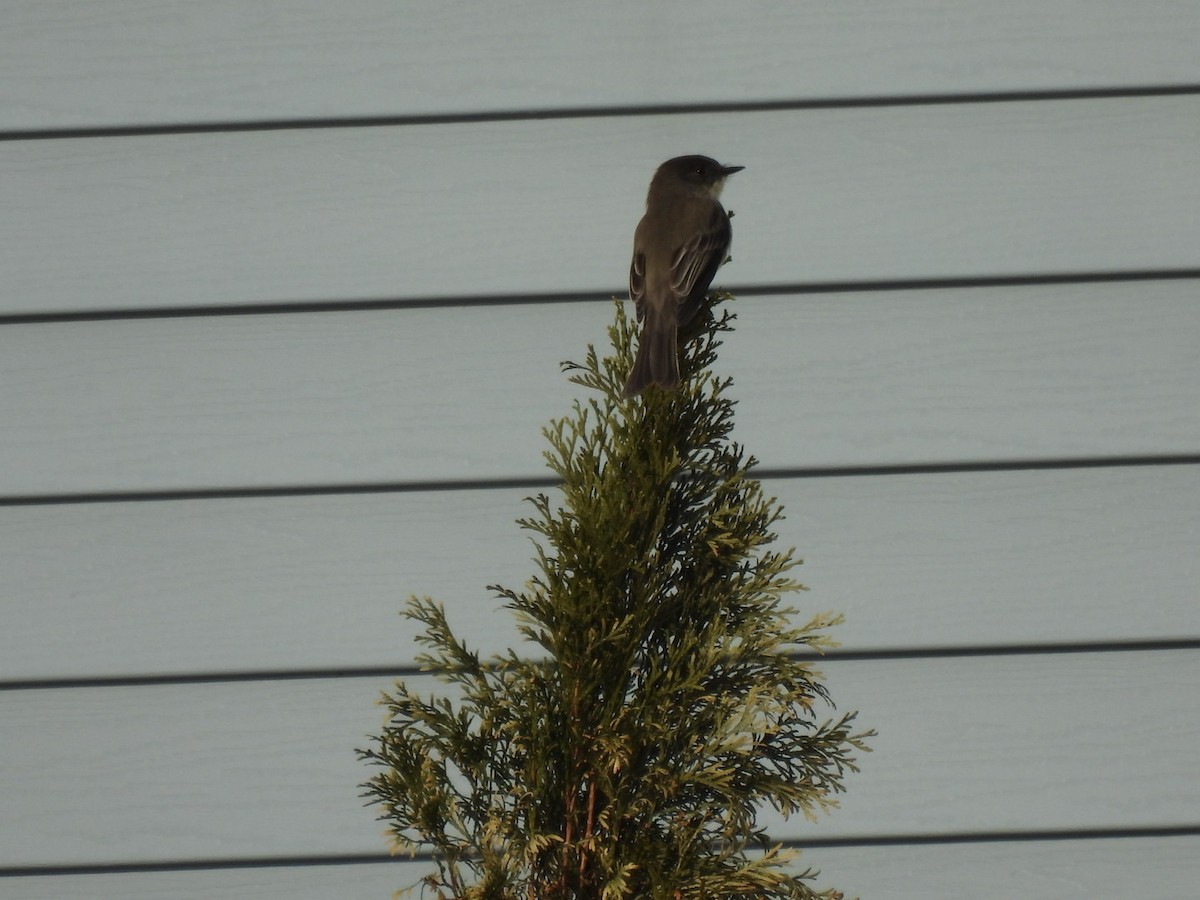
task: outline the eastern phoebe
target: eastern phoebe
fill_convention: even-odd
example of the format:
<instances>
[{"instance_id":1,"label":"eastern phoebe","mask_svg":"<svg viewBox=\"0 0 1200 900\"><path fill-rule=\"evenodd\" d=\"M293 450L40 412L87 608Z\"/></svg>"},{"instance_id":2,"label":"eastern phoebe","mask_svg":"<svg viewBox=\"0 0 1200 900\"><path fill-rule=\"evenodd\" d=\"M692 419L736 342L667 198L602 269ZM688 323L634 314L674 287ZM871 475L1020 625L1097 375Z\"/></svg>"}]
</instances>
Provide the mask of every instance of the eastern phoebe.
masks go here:
<instances>
[{"instance_id":1,"label":"eastern phoebe","mask_svg":"<svg viewBox=\"0 0 1200 900\"><path fill-rule=\"evenodd\" d=\"M630 297L636 304L638 320L644 322L635 362L623 393L627 397L636 396L653 382L666 389L674 389L680 382L677 342L678 327L688 324L699 308L719 267L727 258L731 240L730 218L718 200L726 177L745 168L741 166L724 166L705 156L691 155L674 158L659 166L649 186L646 212L636 228L629 280Z\"/></svg>"}]
</instances>

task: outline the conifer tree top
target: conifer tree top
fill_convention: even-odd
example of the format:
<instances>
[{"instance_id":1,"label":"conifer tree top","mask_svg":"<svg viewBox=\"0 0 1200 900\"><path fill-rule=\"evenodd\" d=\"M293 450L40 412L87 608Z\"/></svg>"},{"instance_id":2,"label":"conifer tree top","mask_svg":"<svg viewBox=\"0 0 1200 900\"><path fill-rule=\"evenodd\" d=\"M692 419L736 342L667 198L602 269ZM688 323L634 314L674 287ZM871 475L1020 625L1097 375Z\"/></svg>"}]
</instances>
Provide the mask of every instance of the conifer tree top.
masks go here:
<instances>
[{"instance_id":1,"label":"conifer tree top","mask_svg":"<svg viewBox=\"0 0 1200 900\"><path fill-rule=\"evenodd\" d=\"M406 614L425 625L423 667L456 687L456 700L418 697L401 683L388 695L389 723L362 757L380 767L364 794L382 807L398 850L430 852L436 869L423 882L439 898L809 898L842 896L810 886L815 873L802 871L758 823L763 808L811 817L830 808L868 733L851 733L853 714L823 720L818 711L831 705L819 676L798 652L830 646L825 632L838 618L819 614L801 626L784 599L803 588L790 574L798 562L791 551L771 549L782 508L749 473L755 462L731 439L734 403L711 367L733 317L710 297L683 351L680 390L649 389L637 400L621 397L635 326L620 304L610 334L614 353L603 358L591 347L583 363L563 365L591 395L546 428L548 465L562 481L559 493L531 498L533 513L518 522L534 536L537 572L521 590L494 587L531 644L485 663L455 638L438 603L414 598Z\"/></svg>"}]
</instances>

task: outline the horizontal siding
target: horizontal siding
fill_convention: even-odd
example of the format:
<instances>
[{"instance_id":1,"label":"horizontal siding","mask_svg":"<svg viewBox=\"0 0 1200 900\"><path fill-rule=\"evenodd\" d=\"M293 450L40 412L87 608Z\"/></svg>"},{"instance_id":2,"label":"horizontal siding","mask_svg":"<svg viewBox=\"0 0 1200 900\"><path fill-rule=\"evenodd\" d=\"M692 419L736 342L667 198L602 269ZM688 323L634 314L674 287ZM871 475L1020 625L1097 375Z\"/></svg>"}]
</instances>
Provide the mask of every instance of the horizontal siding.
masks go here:
<instances>
[{"instance_id":1,"label":"horizontal siding","mask_svg":"<svg viewBox=\"0 0 1200 900\"><path fill-rule=\"evenodd\" d=\"M1193 3L1151 0L1133 6L1122 0L1018 0L993 8L925 0L855 2L852 11L815 0L794 3L744 2L735 10L716 0L645 3L540 0L464 7L365 0L328 4L310 0L282 5L265 0L219 0L166 6L144 0L8 1L0 34L0 80L7 88L0 129L61 128L131 124L457 113L623 105L681 104L976 91L1106 87L1200 82L1200 14Z\"/></svg>"},{"instance_id":2,"label":"horizontal siding","mask_svg":"<svg viewBox=\"0 0 1200 900\"><path fill-rule=\"evenodd\" d=\"M407 665L415 651L412 625L396 616L407 593L429 594L444 602L461 637L487 654L520 645L513 625L485 584L519 586L534 573L530 544L512 520L529 512L521 499L531 491L514 489L12 507L0 514L0 571L5 574L5 627L0 630L0 681L353 669ZM1195 552L1200 543L1200 465L807 479L771 478L764 486L784 504L787 518L778 524L781 545L796 545L807 561L798 574L812 590L794 601L805 611L835 609L848 619L833 635L852 651L1095 642L1200 640L1200 607L1195 598Z\"/></svg>"},{"instance_id":3,"label":"horizontal siding","mask_svg":"<svg viewBox=\"0 0 1200 900\"><path fill-rule=\"evenodd\" d=\"M802 864L822 870L816 885L840 887L850 896L896 900L927 900L931 897L953 897L957 900L994 900L999 884L1007 895L1027 900L1095 900L1099 898L1144 897L1156 900L1193 900L1200 877L1200 836L1081 841L1007 842L941 846L816 847L803 853ZM100 897L170 900L225 900L232 895L245 900L327 900L332 897L384 898L427 873L429 865L399 860L380 864L344 864L297 867L271 866L229 870L183 871L12 878L2 882L6 900L95 900Z\"/></svg>"},{"instance_id":4,"label":"horizontal siding","mask_svg":"<svg viewBox=\"0 0 1200 900\"><path fill-rule=\"evenodd\" d=\"M1170 97L733 113L353 129L282 131L0 143L0 272L0 314L375 299L624 292L631 235L653 166L670 155L699 151L747 166L725 193L737 216L732 262L718 283L735 286L1196 268L1200 228L1195 152L1200 142L1200 95Z\"/></svg>"},{"instance_id":5,"label":"horizontal siding","mask_svg":"<svg viewBox=\"0 0 1200 900\"><path fill-rule=\"evenodd\" d=\"M144 686L0 693L6 736L0 762L0 808L22 811L0 821L0 857L6 866L197 860L377 852L381 847L380 829L353 788L370 773L352 754L381 723L381 710L372 706L380 678L345 678L195 685ZM1124 829L1193 823L1200 796L1200 691L1200 651L1171 651L942 659L827 662L824 667L832 695L880 732L838 811L815 824L797 820L775 829L778 835L827 839L1026 831L1032 820L1042 829Z\"/></svg>"},{"instance_id":6,"label":"horizontal siding","mask_svg":"<svg viewBox=\"0 0 1200 900\"><path fill-rule=\"evenodd\" d=\"M747 167L725 194L737 214L734 259L718 282L739 292L739 328L723 346L719 369L736 377L739 440L760 459L788 513L779 535L805 557L803 611L839 609L850 619L836 634L855 655L824 662L834 698L881 732L836 815L779 833L826 843L807 854L833 884L866 897L1194 897L1200 835L1200 611L1192 589L1200 525L1199 304L1200 5L1169 0L1019 0L994 8L932 0L723 4L525 0L505 7L215 0L175 5L138 0L6 3L0 43L0 570L6 600L0 667L0 897L385 897L412 867L379 863L385 842L354 787L370 773L352 754L381 723L375 693L412 662L412 628L394 614L412 591L444 599L463 634L488 651L509 643L510 621L482 585L523 581L531 548L512 521L530 491L496 481L545 479L538 429L575 395L557 367L603 337L612 307L588 300L623 293L630 237L651 168L670 154L701 151ZM76 502L149 491L181 494L151 502ZM850 477L848 468L918 468ZM477 490L429 490L442 480Z\"/></svg>"},{"instance_id":7,"label":"horizontal siding","mask_svg":"<svg viewBox=\"0 0 1200 900\"><path fill-rule=\"evenodd\" d=\"M558 370L561 359L582 358L585 341L605 342L612 306L590 303L15 325L0 328L0 495L523 477L544 476L542 426L579 394ZM767 467L838 466L1200 452L1197 280L746 298L738 302L739 330L727 339L717 369L735 377L740 439Z\"/></svg>"}]
</instances>

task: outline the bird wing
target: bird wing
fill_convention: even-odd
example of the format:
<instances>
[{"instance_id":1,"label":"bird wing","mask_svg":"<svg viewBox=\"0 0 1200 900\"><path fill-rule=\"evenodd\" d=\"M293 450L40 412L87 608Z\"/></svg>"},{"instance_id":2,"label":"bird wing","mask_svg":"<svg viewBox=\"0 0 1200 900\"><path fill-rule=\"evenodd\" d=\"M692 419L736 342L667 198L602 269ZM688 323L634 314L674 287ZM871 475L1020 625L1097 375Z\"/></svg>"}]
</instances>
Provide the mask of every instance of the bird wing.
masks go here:
<instances>
[{"instance_id":1,"label":"bird wing","mask_svg":"<svg viewBox=\"0 0 1200 900\"><path fill-rule=\"evenodd\" d=\"M720 205L714 204L713 212L706 227L677 249L672 261L670 286L681 309L681 324L685 323L695 311L696 306L708 290L717 270L727 257L731 241L731 228L728 216Z\"/></svg>"},{"instance_id":2,"label":"bird wing","mask_svg":"<svg viewBox=\"0 0 1200 900\"><path fill-rule=\"evenodd\" d=\"M635 252L632 259L629 276L629 289L630 297L636 305L637 317L640 322L644 318L644 313L643 305L645 293L645 253Z\"/></svg>"}]
</instances>

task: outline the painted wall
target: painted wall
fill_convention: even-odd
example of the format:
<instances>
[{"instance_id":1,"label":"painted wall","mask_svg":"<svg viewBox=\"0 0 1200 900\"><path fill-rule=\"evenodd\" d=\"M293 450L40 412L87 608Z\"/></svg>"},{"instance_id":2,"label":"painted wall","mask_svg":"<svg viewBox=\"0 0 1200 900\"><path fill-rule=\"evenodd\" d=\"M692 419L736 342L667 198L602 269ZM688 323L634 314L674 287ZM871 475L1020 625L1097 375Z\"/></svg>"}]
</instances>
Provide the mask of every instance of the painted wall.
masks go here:
<instances>
[{"instance_id":1,"label":"painted wall","mask_svg":"<svg viewBox=\"0 0 1200 900\"><path fill-rule=\"evenodd\" d=\"M844 611L843 652L823 665L835 700L881 732L835 815L779 827L835 885L868 898L1194 898L1200 878L1200 350L1200 5L1162 0L1017 0L1003 4L879 0L841 3L573 2L472 3L66 0L0 6L0 896L7 898L386 897L421 871L386 859L381 828L356 795L368 772L352 753L382 722L376 694L412 666L411 630L396 615L408 593L436 595L474 646L492 652L516 638L486 583L518 584L531 573L521 498L549 483L538 429L574 396L557 365L603 339L651 171L666 156L699 151L745 167L724 195L737 216L733 260L717 281L738 294L739 325L720 355L740 399L737 432L788 511L780 536L806 559L807 609Z\"/></svg>"}]
</instances>

